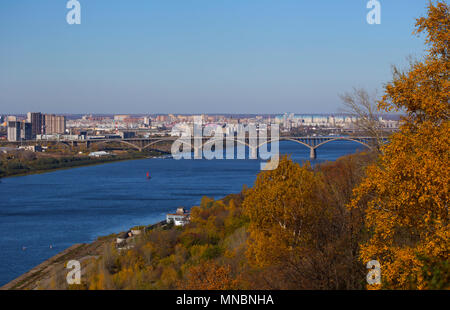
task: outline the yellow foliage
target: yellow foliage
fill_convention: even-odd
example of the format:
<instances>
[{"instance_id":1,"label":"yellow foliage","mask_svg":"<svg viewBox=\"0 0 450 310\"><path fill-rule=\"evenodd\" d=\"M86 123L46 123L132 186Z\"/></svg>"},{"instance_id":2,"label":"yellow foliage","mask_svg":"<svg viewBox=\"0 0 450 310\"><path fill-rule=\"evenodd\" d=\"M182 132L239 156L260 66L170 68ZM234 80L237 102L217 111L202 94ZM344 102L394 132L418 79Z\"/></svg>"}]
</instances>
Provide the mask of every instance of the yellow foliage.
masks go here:
<instances>
[{"instance_id":1,"label":"yellow foliage","mask_svg":"<svg viewBox=\"0 0 450 310\"><path fill-rule=\"evenodd\" d=\"M320 202L317 198L319 189L323 186L320 178L306 165L302 167L285 156L281 160L277 169L272 171L266 171L259 174L253 188L249 190L243 204L245 212L250 218L249 230L250 234L248 252L249 261L260 267L263 267L279 263L288 255L292 248L308 242L310 237L308 224L315 220L318 215L316 211L320 209Z\"/></svg>"},{"instance_id":2,"label":"yellow foliage","mask_svg":"<svg viewBox=\"0 0 450 310\"><path fill-rule=\"evenodd\" d=\"M449 216L448 212L450 175L449 157L450 153L449 102L450 89L449 74L450 65L448 51L450 35L450 25L449 6L440 0L436 5L430 3L427 17L417 19L417 33L427 32L428 53L423 62L413 63L407 73L395 71L393 81L386 86L386 93L378 107L387 111L400 110L406 112L400 131L392 136L389 143L383 149L378 163L368 168L366 180L354 191L355 197L351 204L351 208L366 208L366 222L372 233L370 240L361 246L361 259L365 262L375 259L380 262L383 287L393 289L423 289L435 287L449 287L448 277L449 247Z\"/></svg>"}]
</instances>

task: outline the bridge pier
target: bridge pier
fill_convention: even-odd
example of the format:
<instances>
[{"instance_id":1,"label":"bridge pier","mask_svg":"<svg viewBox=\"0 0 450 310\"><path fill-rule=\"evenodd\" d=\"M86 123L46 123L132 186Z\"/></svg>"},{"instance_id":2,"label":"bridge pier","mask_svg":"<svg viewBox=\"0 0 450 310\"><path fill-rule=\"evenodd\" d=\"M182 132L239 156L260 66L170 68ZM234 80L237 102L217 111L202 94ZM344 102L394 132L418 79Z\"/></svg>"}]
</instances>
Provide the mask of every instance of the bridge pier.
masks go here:
<instances>
[{"instance_id":1,"label":"bridge pier","mask_svg":"<svg viewBox=\"0 0 450 310\"><path fill-rule=\"evenodd\" d=\"M250 159L257 159L257 149L255 146L254 148L250 148Z\"/></svg>"},{"instance_id":2,"label":"bridge pier","mask_svg":"<svg viewBox=\"0 0 450 310\"><path fill-rule=\"evenodd\" d=\"M194 146L194 159L201 159L202 157L202 149L201 147L195 148Z\"/></svg>"},{"instance_id":3,"label":"bridge pier","mask_svg":"<svg viewBox=\"0 0 450 310\"><path fill-rule=\"evenodd\" d=\"M310 148L310 159L313 160L317 158L316 148Z\"/></svg>"}]
</instances>

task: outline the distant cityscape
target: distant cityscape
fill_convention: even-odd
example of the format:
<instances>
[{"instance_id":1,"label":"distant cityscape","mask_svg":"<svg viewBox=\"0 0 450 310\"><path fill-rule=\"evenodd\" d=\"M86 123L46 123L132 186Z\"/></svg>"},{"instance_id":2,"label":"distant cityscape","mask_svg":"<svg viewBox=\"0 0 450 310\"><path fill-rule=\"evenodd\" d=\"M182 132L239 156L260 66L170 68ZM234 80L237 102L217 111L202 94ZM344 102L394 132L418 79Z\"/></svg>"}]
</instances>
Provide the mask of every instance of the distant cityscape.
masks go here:
<instances>
[{"instance_id":1,"label":"distant cityscape","mask_svg":"<svg viewBox=\"0 0 450 310\"><path fill-rule=\"evenodd\" d=\"M95 139L121 139L148 138L152 136L183 136L183 126L192 126L195 115L172 114L154 115L127 115L123 114L109 115L64 115L46 114L38 112L30 112L25 115L18 115L0 116L0 140L12 142L39 140L74 140L72 141ZM279 115L201 115L203 126L221 126L225 134L229 135L236 131L239 125L255 124L257 128L260 124L279 124L282 133L302 132L309 135L334 134L341 134L345 132L356 130L357 117L346 114L303 114L286 113ZM398 129L399 119L398 115L384 115L379 117L379 121L382 127L389 131Z\"/></svg>"}]
</instances>

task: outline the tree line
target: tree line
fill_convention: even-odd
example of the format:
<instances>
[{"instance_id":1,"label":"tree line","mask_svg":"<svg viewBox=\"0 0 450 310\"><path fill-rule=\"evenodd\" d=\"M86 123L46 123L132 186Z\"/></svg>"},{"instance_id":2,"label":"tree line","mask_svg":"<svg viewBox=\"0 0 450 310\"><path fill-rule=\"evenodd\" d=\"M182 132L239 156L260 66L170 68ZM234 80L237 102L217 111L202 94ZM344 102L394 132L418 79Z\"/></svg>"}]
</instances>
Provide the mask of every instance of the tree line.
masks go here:
<instances>
[{"instance_id":1,"label":"tree line","mask_svg":"<svg viewBox=\"0 0 450 310\"><path fill-rule=\"evenodd\" d=\"M448 289L450 273L449 253L450 237L448 206L449 202L449 123L450 65L448 52L450 37L449 7L445 1L429 2L427 16L417 19L415 34L426 34L427 51L422 61L412 61L407 69L394 68L393 79L385 87L384 97L378 102L378 110L388 112L397 111L403 114L400 130L390 137L390 142L379 146L378 150L343 157L332 163L321 164L314 167L295 163L285 155L276 170L260 172L254 186L220 200L203 198L200 205L192 208L191 223L182 228L166 226L149 231L137 240L134 248L120 252L111 244L88 272L82 287L92 289L379 289ZM381 269L381 284L368 285L366 263L377 259ZM368 116L367 131L374 129Z\"/></svg>"}]
</instances>

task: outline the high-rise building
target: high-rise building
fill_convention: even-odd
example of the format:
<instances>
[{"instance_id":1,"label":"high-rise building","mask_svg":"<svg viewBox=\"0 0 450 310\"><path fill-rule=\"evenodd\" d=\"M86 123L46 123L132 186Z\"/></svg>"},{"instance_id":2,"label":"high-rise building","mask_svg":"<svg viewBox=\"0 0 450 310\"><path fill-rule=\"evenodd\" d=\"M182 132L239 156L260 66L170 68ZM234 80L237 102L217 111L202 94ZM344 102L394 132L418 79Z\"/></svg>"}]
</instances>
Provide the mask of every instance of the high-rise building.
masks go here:
<instances>
[{"instance_id":1,"label":"high-rise building","mask_svg":"<svg viewBox=\"0 0 450 310\"><path fill-rule=\"evenodd\" d=\"M20 141L20 132L21 134L20 126L20 122L14 121L8 121L7 132L7 140L13 142Z\"/></svg>"},{"instance_id":2,"label":"high-rise building","mask_svg":"<svg viewBox=\"0 0 450 310\"><path fill-rule=\"evenodd\" d=\"M32 130L31 128L32 136L34 139L36 136L44 133L44 116L39 112L28 112L27 115L27 120L30 124L31 122Z\"/></svg>"},{"instance_id":3,"label":"high-rise building","mask_svg":"<svg viewBox=\"0 0 450 310\"><path fill-rule=\"evenodd\" d=\"M143 121L144 125L149 126L151 125L151 122L150 117L146 117L148 116L144 117Z\"/></svg>"},{"instance_id":4,"label":"high-rise building","mask_svg":"<svg viewBox=\"0 0 450 310\"><path fill-rule=\"evenodd\" d=\"M32 128L31 123L30 123L23 121L22 122L16 121L10 121L8 122L7 133L7 137L8 141L15 142L25 140L31 140L32 138Z\"/></svg>"},{"instance_id":5,"label":"high-rise building","mask_svg":"<svg viewBox=\"0 0 450 310\"><path fill-rule=\"evenodd\" d=\"M157 121L159 122L163 122L167 121L168 117L165 115L158 115L156 118Z\"/></svg>"},{"instance_id":6,"label":"high-rise building","mask_svg":"<svg viewBox=\"0 0 450 310\"><path fill-rule=\"evenodd\" d=\"M28 122L20 122L20 136L21 140L31 140L32 138L32 124Z\"/></svg>"},{"instance_id":7,"label":"high-rise building","mask_svg":"<svg viewBox=\"0 0 450 310\"><path fill-rule=\"evenodd\" d=\"M44 114L44 118L43 123L44 130L43 133L46 134L64 134L66 130L66 120L65 116L59 116L52 114Z\"/></svg>"}]
</instances>

